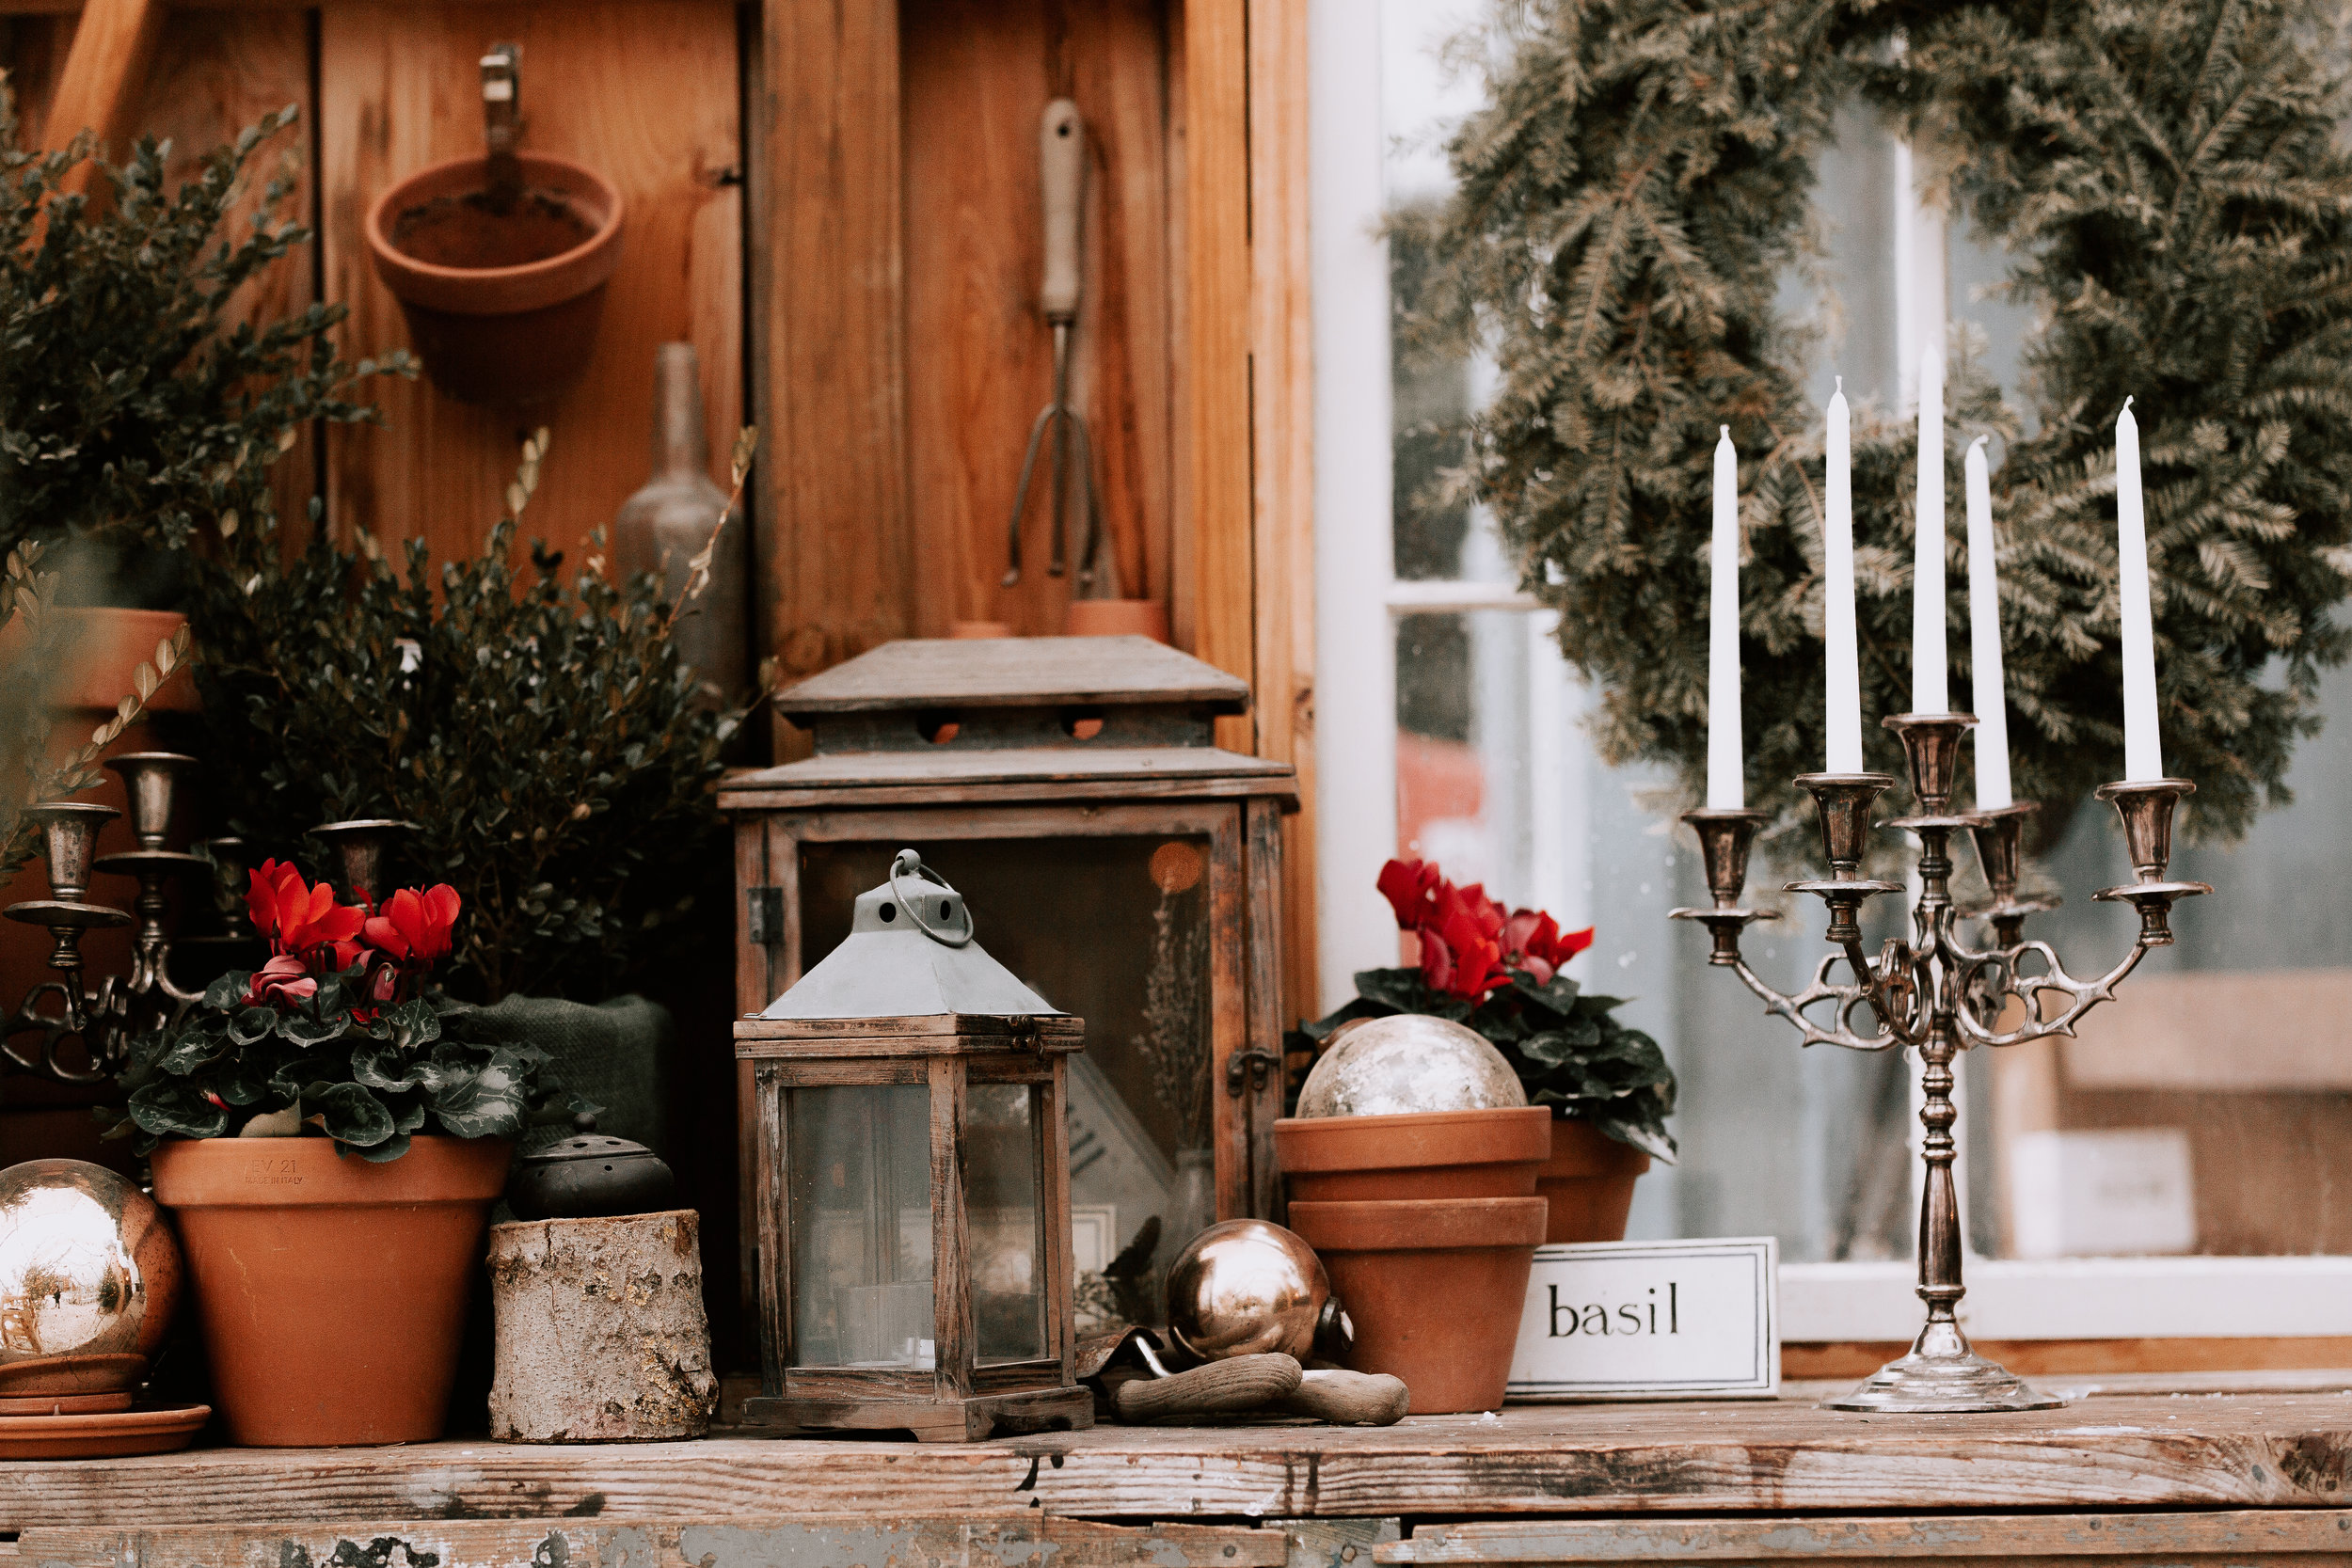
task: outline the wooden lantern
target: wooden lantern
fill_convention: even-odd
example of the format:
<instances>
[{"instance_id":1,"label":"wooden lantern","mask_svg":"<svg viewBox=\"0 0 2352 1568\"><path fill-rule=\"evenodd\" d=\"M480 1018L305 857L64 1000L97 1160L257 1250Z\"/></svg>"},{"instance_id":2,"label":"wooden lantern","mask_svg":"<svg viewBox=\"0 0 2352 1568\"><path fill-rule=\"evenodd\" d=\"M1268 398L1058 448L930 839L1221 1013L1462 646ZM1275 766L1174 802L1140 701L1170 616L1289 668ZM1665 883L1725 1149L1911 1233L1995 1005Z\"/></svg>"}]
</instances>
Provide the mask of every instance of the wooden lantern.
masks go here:
<instances>
[{"instance_id":1,"label":"wooden lantern","mask_svg":"<svg viewBox=\"0 0 2352 1568\"><path fill-rule=\"evenodd\" d=\"M1073 1383L1065 1062L1083 1046L1083 1021L1057 1012L976 943L970 908L910 849L897 857L886 881L857 898L850 934L826 959L760 1014L736 1023L736 1055L753 1070L756 1138L754 1220L764 1394L746 1402L745 1422L798 1428L909 1429L924 1441L979 1440L993 1432L1089 1427L1092 1395Z\"/></svg>"},{"instance_id":2,"label":"wooden lantern","mask_svg":"<svg viewBox=\"0 0 2352 1568\"><path fill-rule=\"evenodd\" d=\"M1055 1006L1089 1020L1089 1048L1070 1063L1073 1247L1080 1333L1157 1314L1160 1273L1192 1231L1218 1218L1279 1215L1270 1129L1282 1109L1278 986L1280 813L1295 808L1295 774L1288 765L1217 749L1215 721L1247 710L1247 684L1214 667L1142 637L892 641L779 694L778 711L814 735L814 756L784 766L730 775L720 799L736 822L738 879L745 916L738 959L739 1005L748 1012L783 991L846 930L853 903L907 844L944 868L988 915L990 949ZM743 1169L764 1169L746 1083Z\"/></svg>"}]
</instances>

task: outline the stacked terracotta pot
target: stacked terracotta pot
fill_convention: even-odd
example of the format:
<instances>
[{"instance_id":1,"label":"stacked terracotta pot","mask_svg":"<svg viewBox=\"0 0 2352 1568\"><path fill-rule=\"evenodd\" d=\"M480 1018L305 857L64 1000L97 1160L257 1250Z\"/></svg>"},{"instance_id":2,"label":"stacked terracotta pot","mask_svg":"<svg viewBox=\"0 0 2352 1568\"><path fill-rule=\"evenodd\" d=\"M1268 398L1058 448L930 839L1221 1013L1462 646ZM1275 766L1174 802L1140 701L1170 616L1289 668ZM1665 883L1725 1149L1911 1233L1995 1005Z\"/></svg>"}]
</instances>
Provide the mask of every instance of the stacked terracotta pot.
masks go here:
<instances>
[{"instance_id":1,"label":"stacked terracotta pot","mask_svg":"<svg viewBox=\"0 0 2352 1568\"><path fill-rule=\"evenodd\" d=\"M1461 1024L1405 1014L1359 1025L1324 1055L1301 1095L1300 1116L1275 1124L1278 1157L1290 1183L1289 1225L1319 1254L1354 1324L1356 1369L1395 1374L1408 1386L1414 1415L1492 1410L1502 1403L1536 1246L1546 1240L1547 1201L1535 1193L1536 1175L1552 1152L1552 1112L1526 1105L1518 1081L1492 1046ZM1395 1108L1434 1100L1454 1104L1419 1112Z\"/></svg>"}]
</instances>

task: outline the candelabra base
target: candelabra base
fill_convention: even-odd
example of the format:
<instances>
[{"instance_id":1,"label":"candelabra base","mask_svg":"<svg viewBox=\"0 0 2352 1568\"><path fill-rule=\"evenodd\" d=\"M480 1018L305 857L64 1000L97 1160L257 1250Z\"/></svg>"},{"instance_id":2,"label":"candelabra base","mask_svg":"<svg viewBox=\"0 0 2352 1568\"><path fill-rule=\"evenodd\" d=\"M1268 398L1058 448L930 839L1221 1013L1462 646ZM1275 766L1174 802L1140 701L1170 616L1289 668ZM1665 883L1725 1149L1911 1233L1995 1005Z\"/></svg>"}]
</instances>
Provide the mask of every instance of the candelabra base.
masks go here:
<instances>
[{"instance_id":1,"label":"candelabra base","mask_svg":"<svg viewBox=\"0 0 2352 1568\"><path fill-rule=\"evenodd\" d=\"M1909 1354L1886 1365L1846 1396L1824 1402L1826 1409L1921 1414L2021 1411L2062 1406L2064 1400L2038 1390L1995 1363L1977 1354L1956 1323L1931 1321L1925 1327Z\"/></svg>"}]
</instances>

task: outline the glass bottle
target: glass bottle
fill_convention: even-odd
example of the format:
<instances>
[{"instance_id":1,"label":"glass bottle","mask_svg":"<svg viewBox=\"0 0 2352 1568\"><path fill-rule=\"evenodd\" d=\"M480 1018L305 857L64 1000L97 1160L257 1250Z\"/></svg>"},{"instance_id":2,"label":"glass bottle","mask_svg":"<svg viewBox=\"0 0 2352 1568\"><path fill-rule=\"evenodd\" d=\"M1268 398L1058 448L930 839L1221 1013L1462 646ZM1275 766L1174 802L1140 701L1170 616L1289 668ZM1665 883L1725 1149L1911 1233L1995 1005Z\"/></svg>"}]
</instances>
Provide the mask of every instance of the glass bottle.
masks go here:
<instances>
[{"instance_id":1,"label":"glass bottle","mask_svg":"<svg viewBox=\"0 0 2352 1568\"><path fill-rule=\"evenodd\" d=\"M709 453L696 351L691 343L671 342L657 349L652 478L622 505L612 527L612 548L616 568L623 578L644 570L664 575L663 597L674 601L686 589L691 562L703 550L724 515L725 524L712 555L709 580L698 596L680 608L676 636L681 662L694 670L703 701L713 705L739 697L747 684L747 562L742 515L727 513L728 497L709 477Z\"/></svg>"}]
</instances>

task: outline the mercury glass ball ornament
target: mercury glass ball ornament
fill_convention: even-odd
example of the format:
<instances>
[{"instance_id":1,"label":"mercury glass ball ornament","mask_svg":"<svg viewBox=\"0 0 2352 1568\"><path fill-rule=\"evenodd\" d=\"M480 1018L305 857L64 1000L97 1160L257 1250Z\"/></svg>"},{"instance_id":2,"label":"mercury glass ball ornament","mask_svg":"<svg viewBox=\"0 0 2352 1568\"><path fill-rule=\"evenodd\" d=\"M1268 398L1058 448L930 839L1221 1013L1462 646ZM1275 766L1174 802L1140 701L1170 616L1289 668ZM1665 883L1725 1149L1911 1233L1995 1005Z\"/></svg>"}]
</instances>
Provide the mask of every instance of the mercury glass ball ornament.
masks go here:
<instances>
[{"instance_id":1,"label":"mercury glass ball ornament","mask_svg":"<svg viewBox=\"0 0 2352 1568\"><path fill-rule=\"evenodd\" d=\"M1167 1274L1168 1319L1171 1336L1183 1349L1207 1361L1259 1353L1280 1352L1305 1362L1312 1353L1331 1298L1327 1275L1313 1250L1293 1231L1260 1219L1222 1221L1202 1230L1180 1251Z\"/></svg>"},{"instance_id":2,"label":"mercury glass ball ornament","mask_svg":"<svg viewBox=\"0 0 2352 1568\"><path fill-rule=\"evenodd\" d=\"M1346 1029L1314 1064L1301 1090L1295 1115L1301 1117L1396 1115L1526 1106L1525 1089L1508 1062L1491 1043L1464 1024L1428 1015L1401 1014L1366 1021Z\"/></svg>"},{"instance_id":3,"label":"mercury glass ball ornament","mask_svg":"<svg viewBox=\"0 0 2352 1568\"><path fill-rule=\"evenodd\" d=\"M63 1356L138 1355L152 1358L167 1326L182 1286L182 1257L176 1239L155 1203L125 1177L96 1164L64 1158L30 1161L0 1170L0 1369Z\"/></svg>"}]
</instances>

